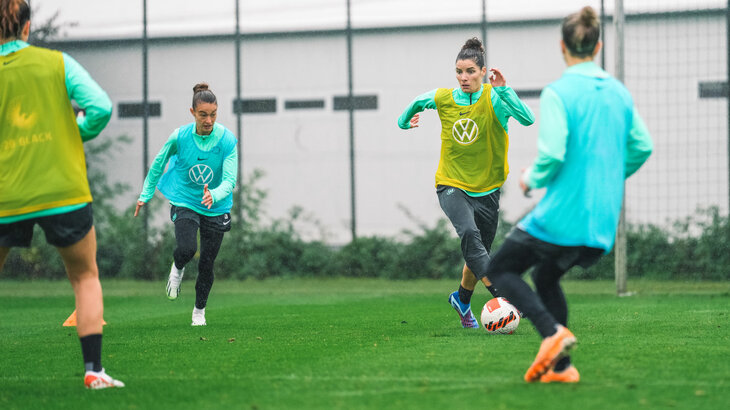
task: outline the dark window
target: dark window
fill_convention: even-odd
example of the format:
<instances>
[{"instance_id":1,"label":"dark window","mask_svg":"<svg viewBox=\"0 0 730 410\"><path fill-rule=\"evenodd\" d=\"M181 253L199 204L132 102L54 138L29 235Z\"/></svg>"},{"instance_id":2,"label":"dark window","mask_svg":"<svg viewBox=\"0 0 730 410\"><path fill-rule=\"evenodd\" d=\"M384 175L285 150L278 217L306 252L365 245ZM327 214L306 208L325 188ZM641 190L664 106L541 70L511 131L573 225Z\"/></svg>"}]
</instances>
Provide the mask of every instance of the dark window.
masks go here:
<instances>
[{"instance_id":1,"label":"dark window","mask_svg":"<svg viewBox=\"0 0 730 410\"><path fill-rule=\"evenodd\" d=\"M143 105L142 103L118 103L118 107L117 110L119 118L134 118L143 117L144 114ZM148 112L150 117L160 117L161 113L161 102L148 102Z\"/></svg>"},{"instance_id":2,"label":"dark window","mask_svg":"<svg viewBox=\"0 0 730 410\"><path fill-rule=\"evenodd\" d=\"M276 113L276 98L265 98L263 99L250 99L234 100L233 105L233 110L234 114L257 113Z\"/></svg>"},{"instance_id":3,"label":"dark window","mask_svg":"<svg viewBox=\"0 0 730 410\"><path fill-rule=\"evenodd\" d=\"M358 110L372 110L377 109L378 96L374 95L362 95L358 96L353 96L353 109ZM334 105L333 103L334 110L349 110L348 96L335 96L334 99Z\"/></svg>"},{"instance_id":4,"label":"dark window","mask_svg":"<svg viewBox=\"0 0 730 410\"><path fill-rule=\"evenodd\" d=\"M723 98L728 96L728 82L699 82L699 98Z\"/></svg>"},{"instance_id":5,"label":"dark window","mask_svg":"<svg viewBox=\"0 0 730 410\"><path fill-rule=\"evenodd\" d=\"M323 109L325 105L324 100L286 100L285 103L285 109Z\"/></svg>"},{"instance_id":6,"label":"dark window","mask_svg":"<svg viewBox=\"0 0 730 410\"><path fill-rule=\"evenodd\" d=\"M527 99L528 98L539 98L541 94L542 89L525 89L521 90L515 90L515 91L518 96L518 97Z\"/></svg>"}]
</instances>

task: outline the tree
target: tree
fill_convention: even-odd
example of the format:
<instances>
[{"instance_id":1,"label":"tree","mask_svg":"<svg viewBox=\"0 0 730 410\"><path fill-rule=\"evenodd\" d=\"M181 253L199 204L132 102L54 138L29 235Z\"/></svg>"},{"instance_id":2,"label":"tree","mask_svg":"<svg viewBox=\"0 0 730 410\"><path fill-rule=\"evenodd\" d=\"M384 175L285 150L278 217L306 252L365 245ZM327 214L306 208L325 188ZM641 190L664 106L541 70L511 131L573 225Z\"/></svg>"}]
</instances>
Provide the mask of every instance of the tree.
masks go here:
<instances>
[{"instance_id":1,"label":"tree","mask_svg":"<svg viewBox=\"0 0 730 410\"><path fill-rule=\"evenodd\" d=\"M38 7L32 8L31 19L31 34L29 40L32 45L49 48L51 42L66 34L62 30L72 27L78 26L78 22L59 22L60 11L57 11L45 21L35 22L32 17L33 15L38 15L40 8Z\"/></svg>"}]
</instances>

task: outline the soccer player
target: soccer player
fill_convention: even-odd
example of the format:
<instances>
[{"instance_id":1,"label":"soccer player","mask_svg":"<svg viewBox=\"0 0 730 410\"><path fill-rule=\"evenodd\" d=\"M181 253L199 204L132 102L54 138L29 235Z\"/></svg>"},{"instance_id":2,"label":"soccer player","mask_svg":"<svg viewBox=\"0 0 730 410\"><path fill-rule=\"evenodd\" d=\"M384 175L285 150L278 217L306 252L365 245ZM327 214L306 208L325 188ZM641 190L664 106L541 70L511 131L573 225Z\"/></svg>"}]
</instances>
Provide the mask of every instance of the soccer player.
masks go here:
<instances>
[{"instance_id":1,"label":"soccer player","mask_svg":"<svg viewBox=\"0 0 730 410\"><path fill-rule=\"evenodd\" d=\"M520 185L526 194L530 189L547 187L545 195L533 210L520 221L493 257L486 274L504 296L531 321L543 339L537 356L523 378L527 381L578 383L580 376L567 354L577 341L567 326L568 308L559 280L567 270L574 266L589 267L612 248L618 223L624 192L624 180L638 170L651 154L652 141L627 89L592 61L602 45L599 36L600 24L593 8L586 7L563 19L561 49L567 68L560 79L548 85L541 94L538 154L531 167L525 170ZM522 280L521 275L534 265L532 275L536 293Z\"/></svg>"},{"instance_id":2,"label":"soccer player","mask_svg":"<svg viewBox=\"0 0 730 410\"><path fill-rule=\"evenodd\" d=\"M205 82L194 86L191 113L195 121L174 130L154 160L145 179L143 189L138 199L134 215L153 197L156 186L171 203L171 219L175 227L176 248L173 254L173 261L167 284L167 298L174 301L178 297L185 266L197 252L197 236L200 229L200 255L196 285L196 300L192 315L192 326L206 326L205 311L208 298L214 280L213 265L220 248L224 234L231 229L230 212L233 200L232 193L236 183L238 165L237 140L233 133L216 121L218 105L216 97ZM169 160L168 172L163 172Z\"/></svg>"},{"instance_id":3,"label":"soccer player","mask_svg":"<svg viewBox=\"0 0 730 410\"><path fill-rule=\"evenodd\" d=\"M0 229L0 271L11 247L30 247L35 223L43 229L48 243L56 247L63 260L75 297L77 317L77 332L80 339L85 369L84 385L91 389L123 387L123 383L107 375L101 364L103 299L96 258L96 240L83 144L97 136L110 120L112 106L110 99L82 66L65 53L32 46L27 43L30 32L30 8L25 0L0 0L0 130ZM70 101L74 99L85 112L85 116L76 118Z\"/></svg>"},{"instance_id":4,"label":"soccer player","mask_svg":"<svg viewBox=\"0 0 730 410\"><path fill-rule=\"evenodd\" d=\"M411 129L419 126L420 112L426 109L437 109L441 123L441 156L435 178L436 191L441 207L453 225L461 241L461 248L465 263L459 289L449 295L448 301L458 313L463 328L478 328L479 324L471 311L470 300L478 280L482 281L495 297L497 292L486 277L486 268L490 260L489 253L497 230L500 190L508 174L507 154L508 146L508 119L514 116L522 125L529 126L534 122L534 116L530 108L522 102L512 88L506 85L506 80L498 68L490 68L489 84L482 84L488 68L484 66L484 49L479 39L471 38L465 43L456 57L455 70L459 87L453 89L439 88L416 97L398 119L398 126L402 129Z\"/></svg>"}]
</instances>

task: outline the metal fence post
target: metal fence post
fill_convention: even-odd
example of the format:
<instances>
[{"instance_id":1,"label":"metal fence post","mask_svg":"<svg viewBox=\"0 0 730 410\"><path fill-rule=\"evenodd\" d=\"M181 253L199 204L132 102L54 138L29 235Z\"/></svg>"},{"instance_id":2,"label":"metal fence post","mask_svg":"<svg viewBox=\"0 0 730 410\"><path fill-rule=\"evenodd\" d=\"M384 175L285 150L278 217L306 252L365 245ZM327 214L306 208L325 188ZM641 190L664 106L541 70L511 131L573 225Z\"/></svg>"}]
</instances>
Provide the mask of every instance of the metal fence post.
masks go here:
<instances>
[{"instance_id":1,"label":"metal fence post","mask_svg":"<svg viewBox=\"0 0 730 410\"><path fill-rule=\"evenodd\" d=\"M627 289L627 254L625 202L625 188L624 195L616 238L615 251L615 273L616 291L619 296L626 295ZM615 34L615 77L622 82L624 81L624 24L625 20L623 4L623 0L617 0L615 4L614 20Z\"/></svg>"},{"instance_id":2,"label":"metal fence post","mask_svg":"<svg viewBox=\"0 0 730 410\"><path fill-rule=\"evenodd\" d=\"M147 1L143 0L143 27L142 50L143 94L143 160L143 180L148 172L148 143L149 145L148 136L149 132L148 127L149 110L148 91L148 46L147 23ZM148 207L142 207L143 215L143 225L145 241L148 239L148 220L149 216Z\"/></svg>"},{"instance_id":3,"label":"metal fence post","mask_svg":"<svg viewBox=\"0 0 730 410\"><path fill-rule=\"evenodd\" d=\"M235 0L236 21L235 32L235 61L236 73L236 103L233 105L239 105L238 109L235 109L237 127L238 147L238 153L239 163L237 169L237 179L238 205L236 208L236 213L240 224L243 216L243 190L242 186L243 166L244 162L242 126L241 111L240 107L241 103L241 59L240 22L240 13L239 6L240 0Z\"/></svg>"},{"instance_id":4,"label":"metal fence post","mask_svg":"<svg viewBox=\"0 0 730 410\"><path fill-rule=\"evenodd\" d=\"M355 173L355 158L354 135L354 110L353 87L352 47L351 7L351 1L347 0L347 24L346 28L347 48L348 80L348 102L349 124L349 150L350 162L351 216L351 236L353 241L357 238L356 225L356 196Z\"/></svg>"},{"instance_id":5,"label":"metal fence post","mask_svg":"<svg viewBox=\"0 0 730 410\"><path fill-rule=\"evenodd\" d=\"M486 15L487 0L482 0L482 17L481 24L482 38L482 42L485 48L484 58L484 62L485 66L489 69L488 62L488 55L487 32L487 13ZM489 80L489 75L486 75L483 80L484 83L487 83Z\"/></svg>"}]
</instances>

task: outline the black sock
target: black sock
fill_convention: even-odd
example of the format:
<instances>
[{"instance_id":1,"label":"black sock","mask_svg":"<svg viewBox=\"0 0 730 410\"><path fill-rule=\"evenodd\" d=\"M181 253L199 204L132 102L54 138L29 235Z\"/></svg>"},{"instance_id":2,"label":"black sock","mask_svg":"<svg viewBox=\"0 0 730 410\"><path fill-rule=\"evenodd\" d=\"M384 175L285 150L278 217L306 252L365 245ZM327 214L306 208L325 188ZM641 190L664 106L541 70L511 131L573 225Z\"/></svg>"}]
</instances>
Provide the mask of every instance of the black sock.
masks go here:
<instances>
[{"instance_id":1,"label":"black sock","mask_svg":"<svg viewBox=\"0 0 730 410\"><path fill-rule=\"evenodd\" d=\"M571 363L570 358L570 356L566 356L562 358L555 364L554 369L555 372L560 372L564 370L569 367Z\"/></svg>"},{"instance_id":2,"label":"black sock","mask_svg":"<svg viewBox=\"0 0 730 410\"><path fill-rule=\"evenodd\" d=\"M486 286L487 290L491 293L494 298L496 298L500 296L496 288L492 285L488 286Z\"/></svg>"},{"instance_id":3,"label":"black sock","mask_svg":"<svg viewBox=\"0 0 730 410\"><path fill-rule=\"evenodd\" d=\"M470 290L463 288L460 284L458 292L461 303L465 304L469 304L474 290Z\"/></svg>"},{"instance_id":4,"label":"black sock","mask_svg":"<svg viewBox=\"0 0 730 410\"><path fill-rule=\"evenodd\" d=\"M93 370L91 371L98 372L102 370L101 359L102 334L92 334L80 338L82 353L86 371Z\"/></svg>"}]
</instances>

